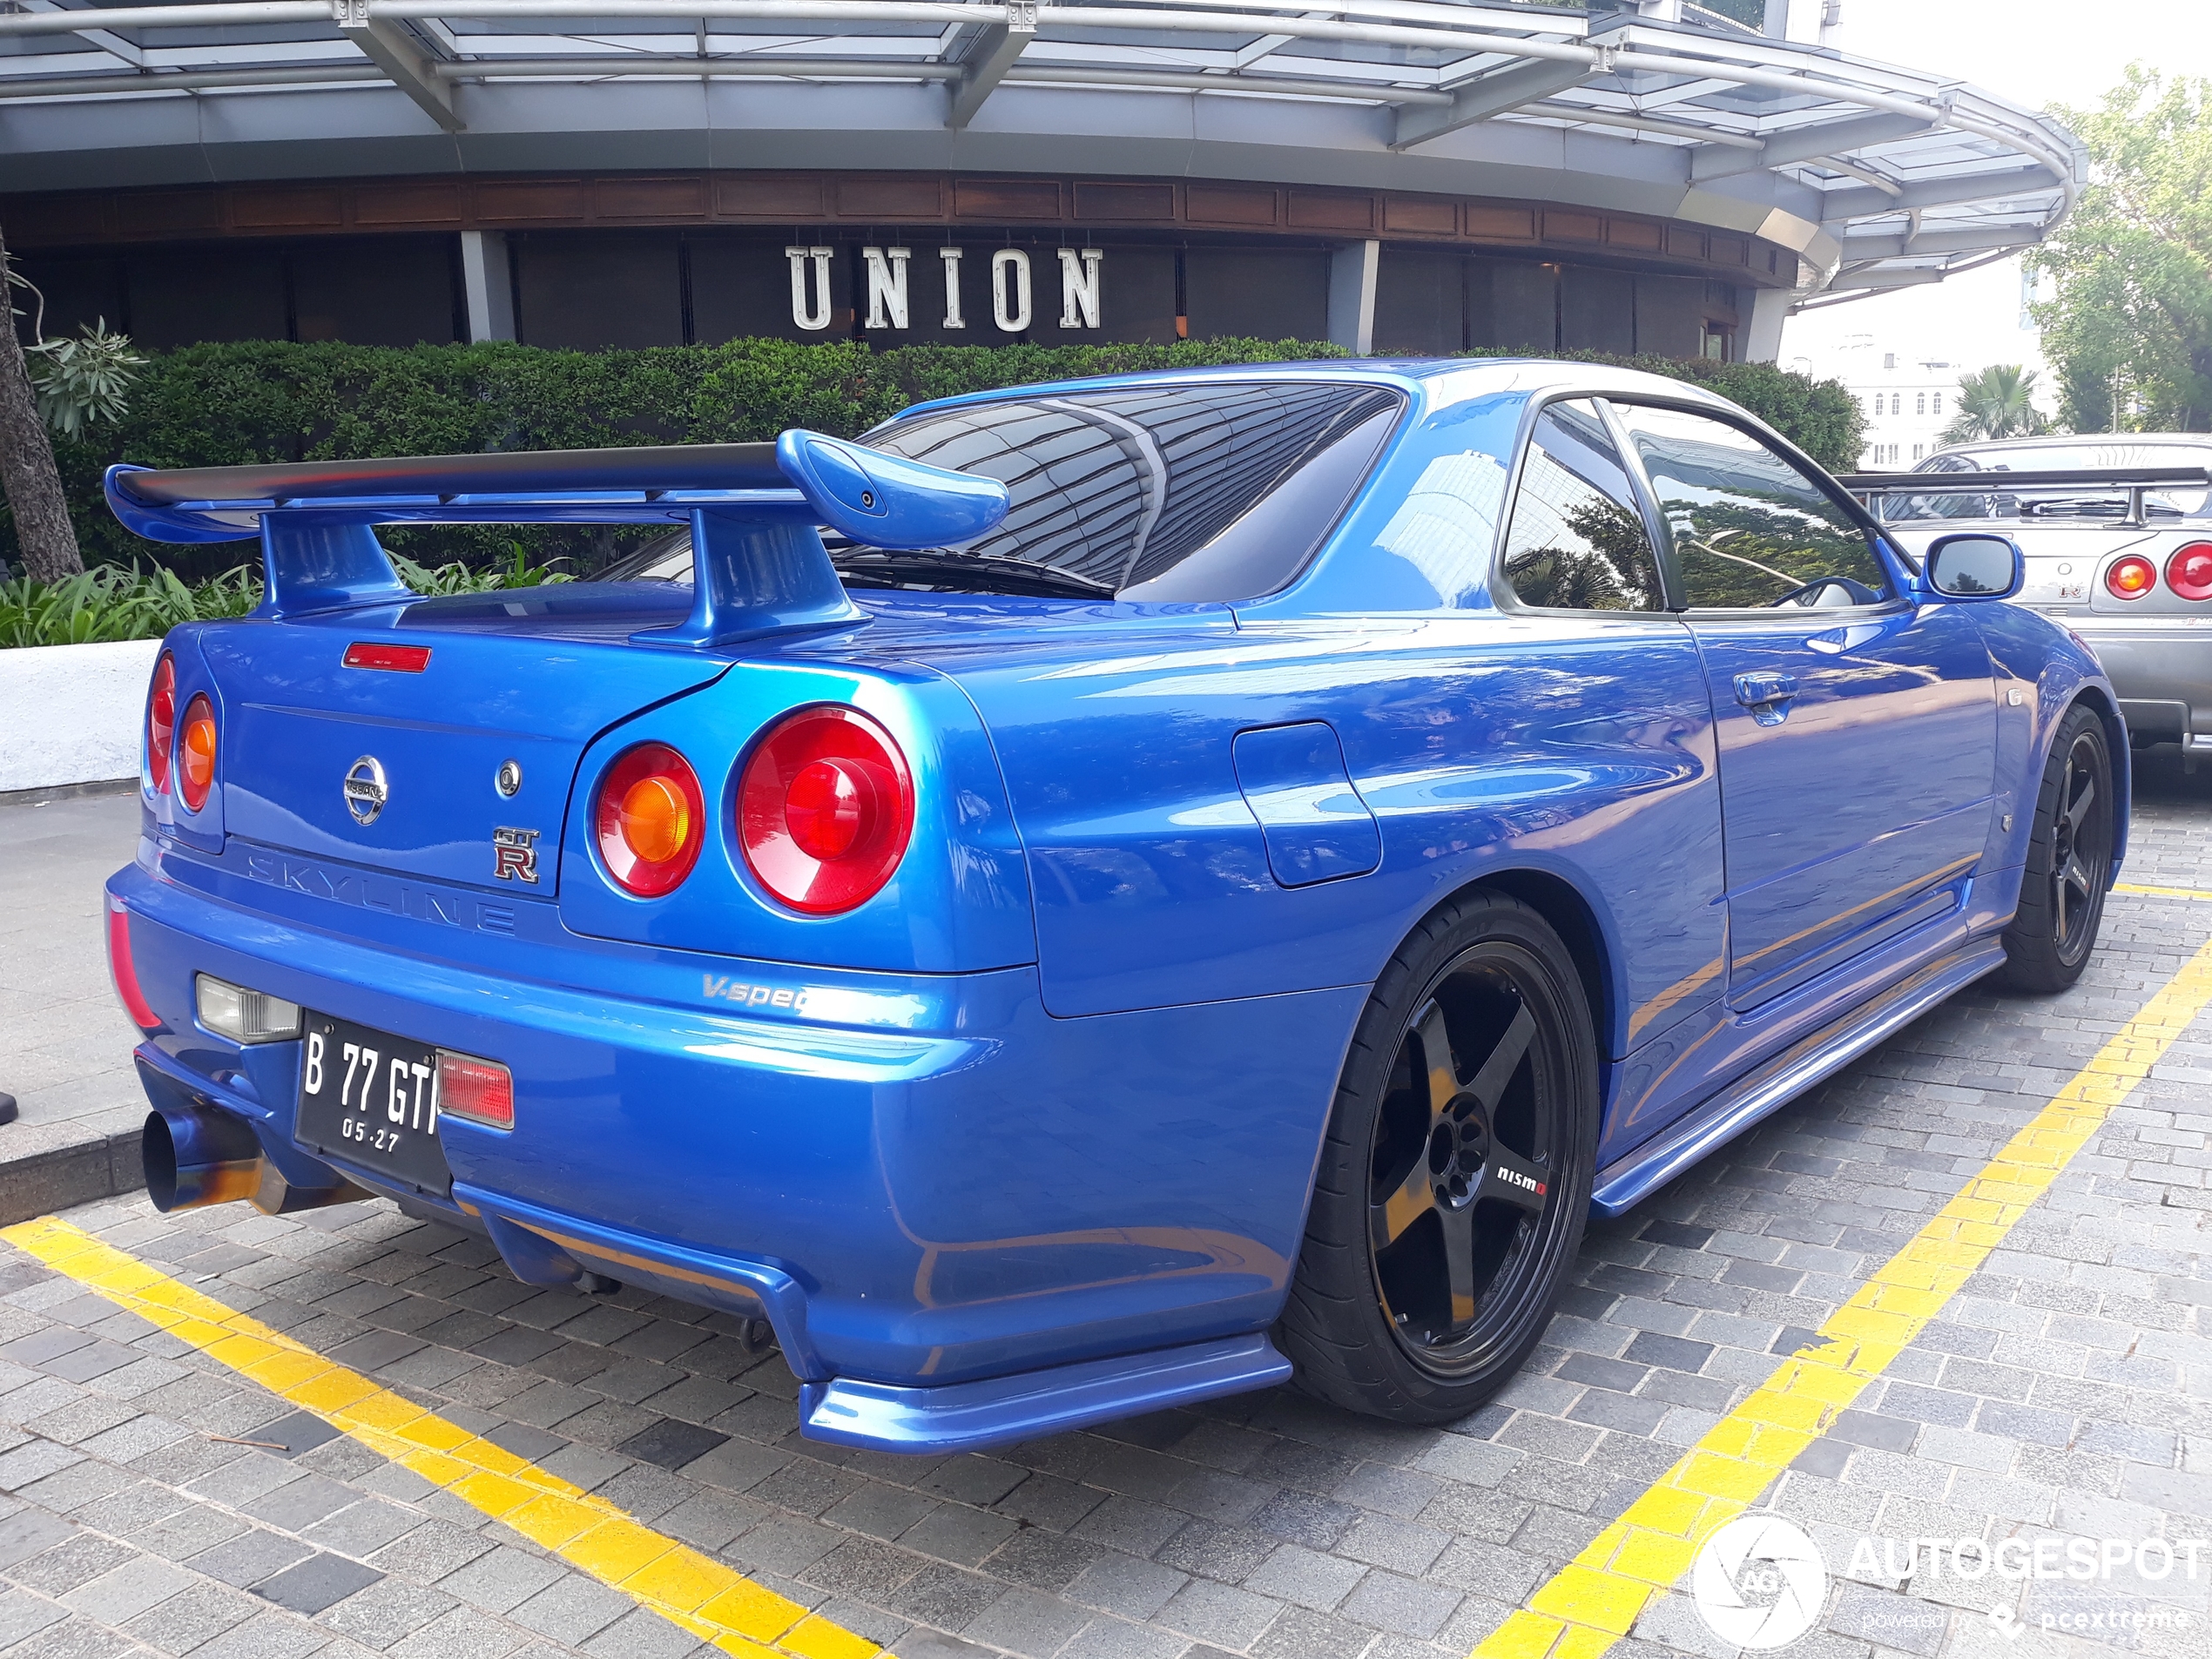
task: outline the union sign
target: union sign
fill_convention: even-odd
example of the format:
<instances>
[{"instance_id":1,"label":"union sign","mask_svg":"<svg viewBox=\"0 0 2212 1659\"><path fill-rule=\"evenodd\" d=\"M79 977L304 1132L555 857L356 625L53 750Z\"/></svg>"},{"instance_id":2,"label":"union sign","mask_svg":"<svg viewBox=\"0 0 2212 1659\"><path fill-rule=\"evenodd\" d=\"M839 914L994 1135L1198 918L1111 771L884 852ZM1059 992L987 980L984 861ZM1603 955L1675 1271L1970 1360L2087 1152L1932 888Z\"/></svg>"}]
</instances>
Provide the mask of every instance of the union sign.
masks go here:
<instances>
[{"instance_id":1,"label":"union sign","mask_svg":"<svg viewBox=\"0 0 2212 1659\"><path fill-rule=\"evenodd\" d=\"M914 250L905 246L861 248L866 298L866 327L871 331L910 329L916 299L908 280ZM978 273L987 287L991 323L1000 331L1017 335L1031 327L1035 311L1036 280L1028 250L1001 246L990 252L986 269ZM789 246L784 249L790 270L791 316L793 326L807 333L828 330L835 314L832 270L837 250L828 246ZM1102 328L1103 249L1057 248L1061 328ZM937 287L942 302L941 327L964 330L968 325L963 291L964 249L948 245L936 249L940 271Z\"/></svg>"}]
</instances>

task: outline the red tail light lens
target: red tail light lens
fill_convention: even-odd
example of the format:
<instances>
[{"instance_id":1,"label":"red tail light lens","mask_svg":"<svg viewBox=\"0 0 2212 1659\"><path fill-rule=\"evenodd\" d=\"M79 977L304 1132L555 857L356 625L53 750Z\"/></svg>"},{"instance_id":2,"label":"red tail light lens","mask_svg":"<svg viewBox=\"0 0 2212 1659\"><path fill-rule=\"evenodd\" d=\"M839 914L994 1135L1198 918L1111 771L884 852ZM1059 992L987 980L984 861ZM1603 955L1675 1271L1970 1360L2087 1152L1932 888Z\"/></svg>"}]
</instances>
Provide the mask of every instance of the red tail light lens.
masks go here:
<instances>
[{"instance_id":1,"label":"red tail light lens","mask_svg":"<svg viewBox=\"0 0 2212 1659\"><path fill-rule=\"evenodd\" d=\"M211 703L205 694L195 695L187 706L179 741L176 765L178 792L185 805L195 813L204 809L211 793L216 762L217 731Z\"/></svg>"},{"instance_id":2,"label":"red tail light lens","mask_svg":"<svg viewBox=\"0 0 2212 1659\"><path fill-rule=\"evenodd\" d=\"M703 797L694 772L678 752L664 744L646 743L625 751L609 768L600 783L595 812L597 838L603 861L616 881L631 894L656 898L673 890L689 875L699 855L705 826Z\"/></svg>"},{"instance_id":3,"label":"red tail light lens","mask_svg":"<svg viewBox=\"0 0 2212 1659\"><path fill-rule=\"evenodd\" d=\"M744 772L736 804L740 845L751 873L779 901L806 914L833 914L853 909L880 892L894 873L910 840L916 802L906 758L887 732L864 714L840 706L799 711L772 729L756 748Z\"/></svg>"},{"instance_id":4,"label":"red tail light lens","mask_svg":"<svg viewBox=\"0 0 2212 1659\"><path fill-rule=\"evenodd\" d=\"M105 895L106 920L106 939L111 977L119 999L130 1018L143 1030L158 1030L163 1022L145 998L136 974L130 938L128 913L121 900L111 894Z\"/></svg>"},{"instance_id":5,"label":"red tail light lens","mask_svg":"<svg viewBox=\"0 0 2212 1659\"><path fill-rule=\"evenodd\" d=\"M442 1050L437 1053L435 1112L501 1130L511 1130L514 1125L514 1103L511 1075L508 1068L493 1062Z\"/></svg>"},{"instance_id":6,"label":"red tail light lens","mask_svg":"<svg viewBox=\"0 0 2212 1659\"><path fill-rule=\"evenodd\" d=\"M2156 569L2149 561L2139 556L2130 555L2116 560L2107 570L2105 579L2107 590L2121 599L2132 600L2142 597L2155 588L2157 577Z\"/></svg>"},{"instance_id":7,"label":"red tail light lens","mask_svg":"<svg viewBox=\"0 0 2212 1659\"><path fill-rule=\"evenodd\" d=\"M2170 557L2166 567L2166 581L2169 589L2181 597L2192 601L2212 599L2212 541L2185 544Z\"/></svg>"},{"instance_id":8,"label":"red tail light lens","mask_svg":"<svg viewBox=\"0 0 2212 1659\"><path fill-rule=\"evenodd\" d=\"M149 774L157 794L169 789L176 716L175 698L175 669L173 655L165 652L159 657L152 683L148 703L146 742Z\"/></svg>"}]
</instances>

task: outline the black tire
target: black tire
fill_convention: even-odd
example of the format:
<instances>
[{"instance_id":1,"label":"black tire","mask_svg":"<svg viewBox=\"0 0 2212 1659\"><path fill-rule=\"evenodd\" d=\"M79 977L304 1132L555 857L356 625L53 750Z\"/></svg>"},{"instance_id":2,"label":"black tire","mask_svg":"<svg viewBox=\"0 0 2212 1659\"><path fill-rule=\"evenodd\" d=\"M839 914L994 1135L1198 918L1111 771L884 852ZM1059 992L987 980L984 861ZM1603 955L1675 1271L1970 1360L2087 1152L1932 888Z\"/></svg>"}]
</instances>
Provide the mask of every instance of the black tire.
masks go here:
<instances>
[{"instance_id":1,"label":"black tire","mask_svg":"<svg viewBox=\"0 0 2212 1659\"><path fill-rule=\"evenodd\" d=\"M1355 1412L1409 1424L1449 1423L1471 1413L1511 1378L1544 1332L1582 1237L1594 1174L1597 1116L1597 1052L1588 1001L1570 953L1539 914L1514 898L1478 887L1439 907L1399 948L1369 995L1339 1085L1293 1288L1277 1333L1303 1391ZM1447 1052L1442 1076L1428 1055L1439 1045Z\"/></svg>"},{"instance_id":2,"label":"black tire","mask_svg":"<svg viewBox=\"0 0 2212 1659\"><path fill-rule=\"evenodd\" d=\"M2095 711L2077 703L2060 722L2038 790L2019 907L2002 940L2007 958L2002 981L2015 990L2047 994L2066 990L2078 980L2094 948L2110 871L2113 844L2114 785L2107 732Z\"/></svg>"}]
</instances>

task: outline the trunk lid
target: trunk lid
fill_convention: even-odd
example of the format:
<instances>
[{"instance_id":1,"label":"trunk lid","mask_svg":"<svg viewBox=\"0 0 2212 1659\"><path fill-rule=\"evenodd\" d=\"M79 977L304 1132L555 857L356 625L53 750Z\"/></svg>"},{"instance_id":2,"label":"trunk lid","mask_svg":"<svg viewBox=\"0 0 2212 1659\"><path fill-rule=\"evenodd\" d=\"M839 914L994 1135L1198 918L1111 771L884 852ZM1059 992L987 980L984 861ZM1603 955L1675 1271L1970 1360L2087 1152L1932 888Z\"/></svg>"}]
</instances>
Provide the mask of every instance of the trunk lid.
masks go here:
<instances>
[{"instance_id":1,"label":"trunk lid","mask_svg":"<svg viewBox=\"0 0 2212 1659\"><path fill-rule=\"evenodd\" d=\"M729 668L731 654L637 646L628 635L683 616L689 593L627 586L570 593L559 588L462 597L281 622L253 620L203 627L196 643L220 710L224 831L278 848L438 881L550 897L556 892L562 830L579 759L597 735L643 711L711 684ZM347 648L355 643L427 647L429 656L419 672L345 666ZM501 840L536 856L508 859L505 876L495 847ZM371 811L374 788L347 789L349 775L381 789L383 802Z\"/></svg>"}]
</instances>

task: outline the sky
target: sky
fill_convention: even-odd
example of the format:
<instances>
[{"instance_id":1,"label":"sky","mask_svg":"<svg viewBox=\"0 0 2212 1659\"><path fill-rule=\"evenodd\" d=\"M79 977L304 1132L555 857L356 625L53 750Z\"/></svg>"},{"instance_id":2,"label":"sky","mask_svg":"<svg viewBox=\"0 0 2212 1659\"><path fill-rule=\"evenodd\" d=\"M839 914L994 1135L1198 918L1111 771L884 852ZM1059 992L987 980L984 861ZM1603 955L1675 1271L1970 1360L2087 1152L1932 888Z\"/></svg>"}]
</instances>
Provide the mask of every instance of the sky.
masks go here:
<instances>
[{"instance_id":1,"label":"sky","mask_svg":"<svg viewBox=\"0 0 2212 1659\"><path fill-rule=\"evenodd\" d=\"M2094 105L2137 59L2172 72L2212 76L2212 0L1842 0L1841 21L1831 44L1847 54L1955 76L2007 100L2039 110L2053 104ZM1779 361L1834 376L1865 354L1847 350L1855 337L1873 336L1875 350L1944 359L1968 371L1997 362L2040 363L2033 328L2021 329L2020 264L2009 260L1964 276L1795 316L1784 327Z\"/></svg>"}]
</instances>

